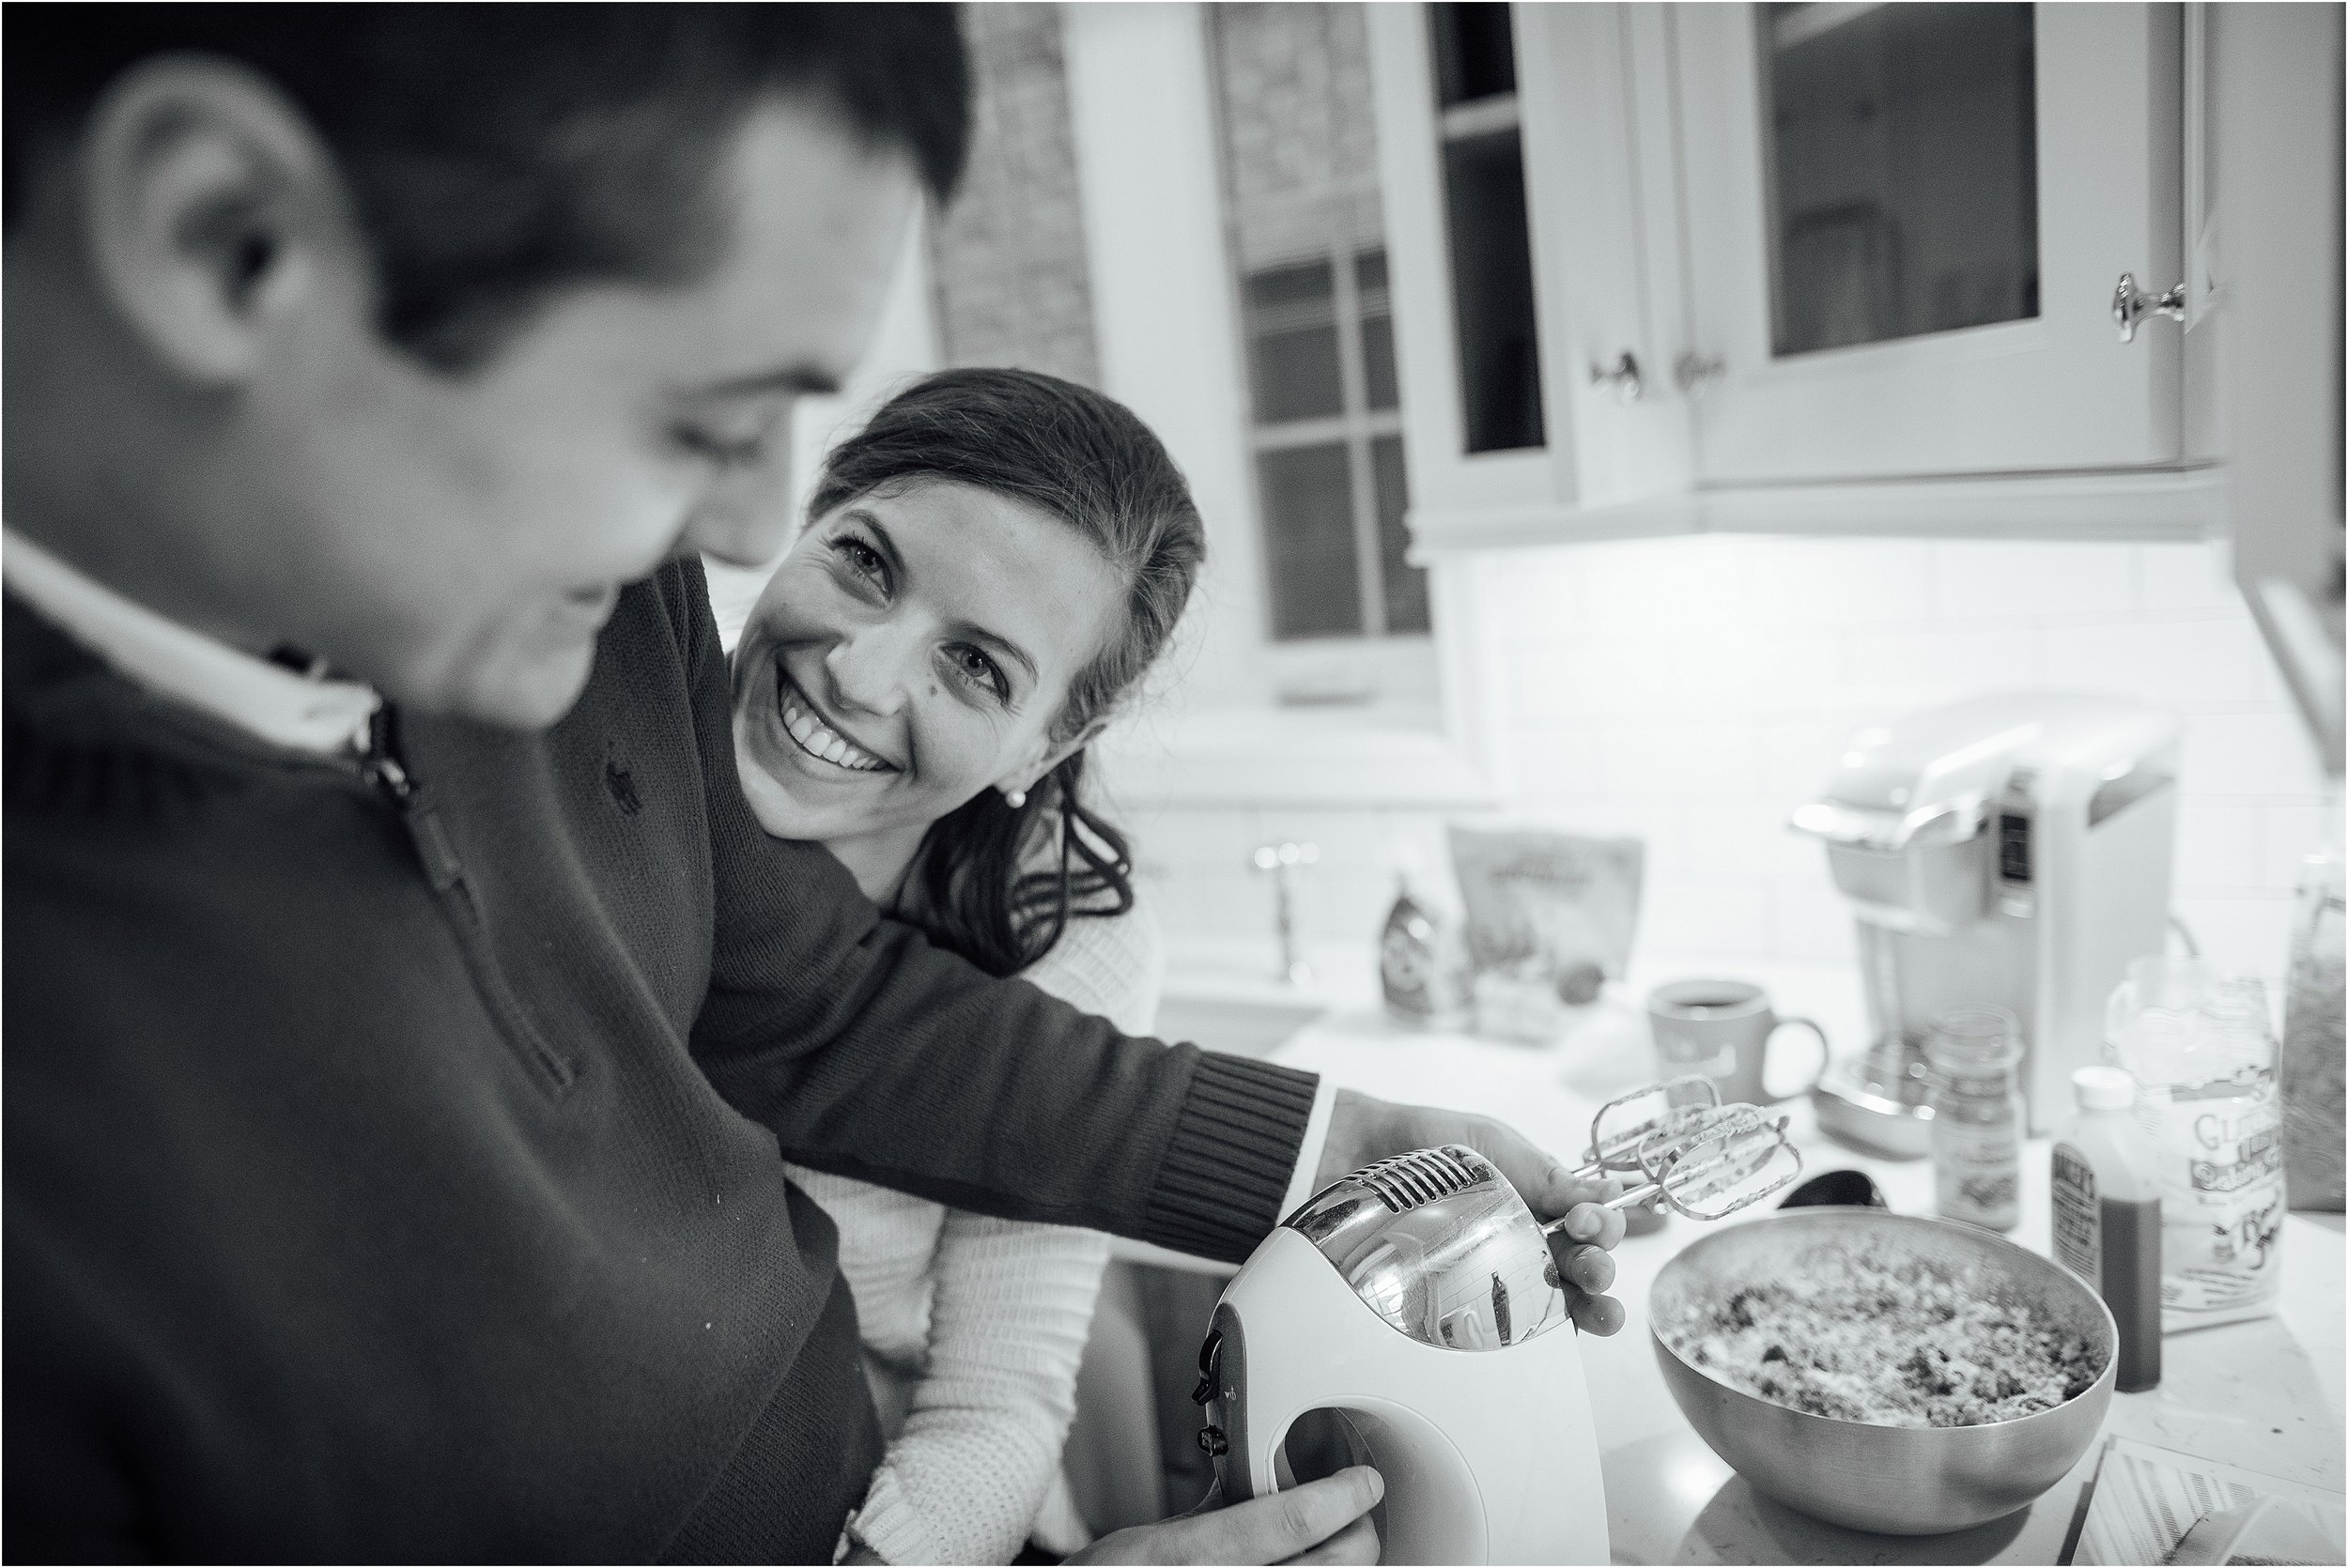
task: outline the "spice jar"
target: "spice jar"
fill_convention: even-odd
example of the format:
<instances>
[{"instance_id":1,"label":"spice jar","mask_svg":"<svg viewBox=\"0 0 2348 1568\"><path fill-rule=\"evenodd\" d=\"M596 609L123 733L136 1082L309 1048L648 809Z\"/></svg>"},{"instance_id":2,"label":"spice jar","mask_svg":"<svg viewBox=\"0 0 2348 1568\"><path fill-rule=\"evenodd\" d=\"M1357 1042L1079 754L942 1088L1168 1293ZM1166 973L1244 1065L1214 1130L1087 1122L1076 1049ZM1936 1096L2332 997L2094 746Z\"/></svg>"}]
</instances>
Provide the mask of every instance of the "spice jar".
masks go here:
<instances>
[{"instance_id":1,"label":"spice jar","mask_svg":"<svg viewBox=\"0 0 2348 1568\"><path fill-rule=\"evenodd\" d=\"M1938 1213L1997 1231L2011 1230L2019 1221L2019 1149L2024 1113L2014 1072L2022 1053L2017 1019L2002 1007L1955 1008L1937 1018L1925 1041Z\"/></svg>"}]
</instances>

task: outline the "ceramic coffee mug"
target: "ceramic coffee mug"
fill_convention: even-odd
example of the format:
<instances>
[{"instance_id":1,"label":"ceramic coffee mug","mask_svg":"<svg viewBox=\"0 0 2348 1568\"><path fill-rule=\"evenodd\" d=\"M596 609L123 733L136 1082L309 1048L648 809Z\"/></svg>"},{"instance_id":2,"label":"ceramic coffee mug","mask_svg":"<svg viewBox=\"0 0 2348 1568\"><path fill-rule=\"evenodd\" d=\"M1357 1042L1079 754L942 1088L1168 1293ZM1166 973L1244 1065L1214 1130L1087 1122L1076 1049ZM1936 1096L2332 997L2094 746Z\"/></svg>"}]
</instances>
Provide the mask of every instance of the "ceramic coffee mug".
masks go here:
<instances>
[{"instance_id":1,"label":"ceramic coffee mug","mask_svg":"<svg viewBox=\"0 0 2348 1568\"><path fill-rule=\"evenodd\" d=\"M1815 1084L1827 1061L1827 1041L1822 1028L1812 1020L1776 1016L1765 990L1747 982L1720 979L1689 979L1660 986L1648 994L1648 1014L1655 1046L1665 1074L1703 1073L1717 1083L1723 1102L1770 1103L1806 1091ZM1806 1028L1817 1037L1819 1060L1804 1081L1781 1093L1770 1093L1765 1085L1764 1069L1776 1031L1785 1026Z\"/></svg>"}]
</instances>

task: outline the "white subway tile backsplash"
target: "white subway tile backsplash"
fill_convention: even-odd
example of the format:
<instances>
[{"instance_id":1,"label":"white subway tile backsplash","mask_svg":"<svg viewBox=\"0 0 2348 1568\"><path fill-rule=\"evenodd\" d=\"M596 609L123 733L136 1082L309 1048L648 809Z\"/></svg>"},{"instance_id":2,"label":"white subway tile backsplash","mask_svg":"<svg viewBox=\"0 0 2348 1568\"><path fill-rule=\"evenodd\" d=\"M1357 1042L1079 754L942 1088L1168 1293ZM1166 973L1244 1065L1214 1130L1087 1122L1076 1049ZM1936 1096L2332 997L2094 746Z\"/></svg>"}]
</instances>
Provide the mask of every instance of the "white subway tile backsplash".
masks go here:
<instances>
[{"instance_id":1,"label":"white subway tile backsplash","mask_svg":"<svg viewBox=\"0 0 2348 1568\"><path fill-rule=\"evenodd\" d=\"M1620 542L1589 546L1590 567L1583 581L1584 613L1580 630L1584 637L1598 638L1650 637L1660 628L1732 616L1744 592L1734 551L1723 546L1735 544L1716 536L1695 535L1665 540Z\"/></svg>"},{"instance_id":2,"label":"white subway tile backsplash","mask_svg":"<svg viewBox=\"0 0 2348 1568\"><path fill-rule=\"evenodd\" d=\"M2180 894L2173 901L2175 912L2192 932L2204 956L2220 966L2264 977L2271 991L2278 985L2288 967L2290 936L2296 905L2287 893L2230 896Z\"/></svg>"},{"instance_id":3,"label":"white subway tile backsplash","mask_svg":"<svg viewBox=\"0 0 2348 1568\"><path fill-rule=\"evenodd\" d=\"M1479 584L1484 612L1498 623L1521 633L1551 632L1575 636L1586 618L1586 572L1579 561L1581 552L1568 548L1528 550L1514 558L1480 563Z\"/></svg>"},{"instance_id":4,"label":"white subway tile backsplash","mask_svg":"<svg viewBox=\"0 0 2348 1568\"><path fill-rule=\"evenodd\" d=\"M2343 839L2340 810L2337 804L2325 806L2266 807L2262 811L2261 860L2257 885L2271 890L2295 889L2299 884L2303 859L2325 844L2338 849Z\"/></svg>"},{"instance_id":5,"label":"white subway tile backsplash","mask_svg":"<svg viewBox=\"0 0 2348 1568\"><path fill-rule=\"evenodd\" d=\"M2044 630L2047 684L2053 688L2118 694L2173 709L2226 704L2278 704L2283 699L2269 658L2254 625L2247 618L2049 626Z\"/></svg>"},{"instance_id":6,"label":"white subway tile backsplash","mask_svg":"<svg viewBox=\"0 0 2348 1568\"><path fill-rule=\"evenodd\" d=\"M1771 804L1746 799L1696 801L1687 810L1685 835L1689 858L1708 875L1721 880L1795 880L1821 870L1825 852L1815 839L1794 834L1787 826L1788 811Z\"/></svg>"},{"instance_id":7,"label":"white subway tile backsplash","mask_svg":"<svg viewBox=\"0 0 2348 1568\"><path fill-rule=\"evenodd\" d=\"M1599 730L1595 725L1542 725L1521 731L1514 740L1514 785L1517 792L1529 800L1550 803L1594 796L1602 792Z\"/></svg>"},{"instance_id":8,"label":"white subway tile backsplash","mask_svg":"<svg viewBox=\"0 0 2348 1568\"><path fill-rule=\"evenodd\" d=\"M1769 800L1788 809L1813 797L1827 783L1840 753L1856 730L1881 715L1853 707L1827 715L1765 725L1762 730L1763 790Z\"/></svg>"},{"instance_id":9,"label":"white subway tile backsplash","mask_svg":"<svg viewBox=\"0 0 2348 1568\"><path fill-rule=\"evenodd\" d=\"M1649 885L1643 899L1639 940L1655 946L1727 954L1768 955L1773 950L1770 898L1767 888L1729 884L1673 883Z\"/></svg>"},{"instance_id":10,"label":"white subway tile backsplash","mask_svg":"<svg viewBox=\"0 0 2348 1568\"><path fill-rule=\"evenodd\" d=\"M2243 613L2243 602L2229 574L2223 547L2210 543L2144 545L2137 547L2142 609L2152 612L2181 610L2217 610Z\"/></svg>"},{"instance_id":11,"label":"white subway tile backsplash","mask_svg":"<svg viewBox=\"0 0 2348 1568\"><path fill-rule=\"evenodd\" d=\"M1681 699L1682 681L1667 646L1651 639L1625 638L1610 640L1580 640L1552 643L1529 653L1511 679L1527 702L1519 716L1535 721L1614 715L1642 715L1669 710Z\"/></svg>"},{"instance_id":12,"label":"white subway tile backsplash","mask_svg":"<svg viewBox=\"0 0 2348 1568\"><path fill-rule=\"evenodd\" d=\"M2263 812L2255 807L2201 805L2182 802L2178 809L2173 880L2179 889L2242 891L2261 885Z\"/></svg>"},{"instance_id":13,"label":"white subway tile backsplash","mask_svg":"<svg viewBox=\"0 0 2348 1568\"><path fill-rule=\"evenodd\" d=\"M2040 633L2036 627L2018 625L2011 627L1854 632L1846 652L1843 697L1889 715L1940 704L1989 691L2028 688L2040 684Z\"/></svg>"},{"instance_id":14,"label":"white subway tile backsplash","mask_svg":"<svg viewBox=\"0 0 2348 1568\"><path fill-rule=\"evenodd\" d=\"M1758 731L1752 725L1724 721L1700 724L1618 724L1606 727L1600 736L1603 776L1607 793L1618 796L1684 798L1752 795L1758 791L1760 776Z\"/></svg>"},{"instance_id":15,"label":"white subway tile backsplash","mask_svg":"<svg viewBox=\"0 0 2348 1568\"><path fill-rule=\"evenodd\" d=\"M2134 566L2126 548L2099 544L2022 541L1939 542L1933 546L1934 613L1942 621L2016 620L2124 614L2133 607Z\"/></svg>"},{"instance_id":16,"label":"white subway tile backsplash","mask_svg":"<svg viewBox=\"0 0 2348 1568\"><path fill-rule=\"evenodd\" d=\"M2280 973L2300 855L2338 812L2216 546L1691 536L1498 554L1475 562L1483 647L1495 650L1493 710L1512 761L1509 800L1489 819L1641 838L1647 853L1640 941L1649 946L1847 962L1855 950L1848 905L1831 886L1821 848L1784 831L1785 815L1823 786L1845 742L1862 723L1994 690L2043 688L2114 691L2170 708L2185 716L2177 869L2179 899L2202 943L2224 960ZM1396 843L1411 843L1426 875L1448 884L1444 813L1257 808L1120 813L1134 828L1146 886L1170 929L1272 936L1272 888L1245 868L1248 851L1272 836L1311 837L1324 851L1300 903L1310 937L1369 940L1391 895Z\"/></svg>"},{"instance_id":17,"label":"white subway tile backsplash","mask_svg":"<svg viewBox=\"0 0 2348 1568\"><path fill-rule=\"evenodd\" d=\"M1855 929L1849 904L1832 888L1822 869L1815 883L1780 884L1770 890L1773 956L1785 959L1846 962L1855 961L1857 948ZM1838 1049L1850 1042L1835 1042Z\"/></svg>"},{"instance_id":18,"label":"white subway tile backsplash","mask_svg":"<svg viewBox=\"0 0 2348 1568\"><path fill-rule=\"evenodd\" d=\"M2278 711L2255 714L2216 714L2198 715L2186 726L2182 746L2181 786L2186 795L2261 798L2282 804L2309 804L2320 799L2325 789L2311 743L2294 714Z\"/></svg>"},{"instance_id":19,"label":"white subway tile backsplash","mask_svg":"<svg viewBox=\"0 0 2348 1568\"><path fill-rule=\"evenodd\" d=\"M1744 619L1757 624L1819 626L1912 624L1931 618L1930 545L1922 541L1748 539L1742 568L1747 592Z\"/></svg>"}]
</instances>

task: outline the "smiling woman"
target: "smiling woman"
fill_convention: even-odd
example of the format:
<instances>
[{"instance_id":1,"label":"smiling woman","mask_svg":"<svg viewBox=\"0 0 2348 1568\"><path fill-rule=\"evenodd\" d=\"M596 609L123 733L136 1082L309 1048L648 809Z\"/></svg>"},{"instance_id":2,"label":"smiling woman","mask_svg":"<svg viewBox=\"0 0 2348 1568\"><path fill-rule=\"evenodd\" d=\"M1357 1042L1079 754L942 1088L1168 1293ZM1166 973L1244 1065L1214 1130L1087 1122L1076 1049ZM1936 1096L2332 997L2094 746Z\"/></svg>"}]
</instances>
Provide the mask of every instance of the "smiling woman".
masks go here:
<instances>
[{"instance_id":1,"label":"smiling woman","mask_svg":"<svg viewBox=\"0 0 2348 1568\"><path fill-rule=\"evenodd\" d=\"M1086 746L1171 636L1205 552L1203 529L1183 480L1153 434L1120 404L1071 382L1029 372L981 369L942 372L897 396L828 457L809 506L810 524L753 607L734 656L736 746L747 794L770 833L826 842L873 897L996 974L1010 974L1040 959L1073 917L1130 907L1123 839L1081 801Z\"/></svg>"},{"instance_id":2,"label":"smiling woman","mask_svg":"<svg viewBox=\"0 0 2348 1568\"><path fill-rule=\"evenodd\" d=\"M1134 908L1123 838L1079 800L1086 746L1171 634L1203 554L1202 526L1183 482L1154 436L1120 405L1072 383L1030 372L963 369L930 377L893 400L828 459L810 505L810 523L752 608L734 656L734 740L747 796L769 834L820 841L854 872L868 897L996 974L1013 974L1135 1034L1151 1029L1160 965L1154 930ZM1006 1561L1028 1538L1064 1555L1087 1535L1056 1476L1106 1245L1096 1233L989 1220L834 1175L794 1167L790 1174L835 1220L889 1450L842 1542L842 1553L902 1561Z\"/></svg>"}]
</instances>

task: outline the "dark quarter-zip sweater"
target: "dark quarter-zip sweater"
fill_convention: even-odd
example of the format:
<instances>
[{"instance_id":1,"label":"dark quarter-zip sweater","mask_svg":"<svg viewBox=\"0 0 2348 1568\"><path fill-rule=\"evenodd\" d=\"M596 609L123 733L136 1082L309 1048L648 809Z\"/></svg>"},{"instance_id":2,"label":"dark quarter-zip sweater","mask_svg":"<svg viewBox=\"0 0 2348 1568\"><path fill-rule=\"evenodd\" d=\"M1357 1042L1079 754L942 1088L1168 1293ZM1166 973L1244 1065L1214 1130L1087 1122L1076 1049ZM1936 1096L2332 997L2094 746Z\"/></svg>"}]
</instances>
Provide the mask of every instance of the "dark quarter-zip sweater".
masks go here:
<instances>
[{"instance_id":1,"label":"dark quarter-zip sweater","mask_svg":"<svg viewBox=\"0 0 2348 1568\"><path fill-rule=\"evenodd\" d=\"M578 708L541 735L409 716L369 766L289 756L140 690L11 597L5 623L5 1554L9 1558L487 1560L722 1559L825 1562L880 1453L830 1222L783 1177L781 1157L1002 1216L1085 1224L1234 1259L1270 1229L1303 1134L1313 1081L1266 1065L1129 1040L1017 981L994 981L876 915L824 851L768 838L741 799L729 736L727 676L698 565L678 564L624 594Z\"/></svg>"}]
</instances>

